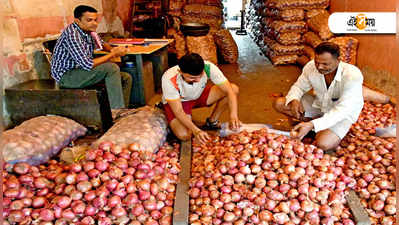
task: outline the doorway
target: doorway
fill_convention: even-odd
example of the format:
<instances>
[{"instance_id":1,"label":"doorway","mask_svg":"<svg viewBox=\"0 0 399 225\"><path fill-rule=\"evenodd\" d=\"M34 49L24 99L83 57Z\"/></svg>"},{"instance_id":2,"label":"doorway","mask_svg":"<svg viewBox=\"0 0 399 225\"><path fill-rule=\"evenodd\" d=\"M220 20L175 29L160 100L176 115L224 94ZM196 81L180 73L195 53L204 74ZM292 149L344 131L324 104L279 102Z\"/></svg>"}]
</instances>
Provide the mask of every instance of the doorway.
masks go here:
<instances>
[{"instance_id":1,"label":"doorway","mask_svg":"<svg viewBox=\"0 0 399 225\"><path fill-rule=\"evenodd\" d=\"M224 8L223 11L225 20L225 24L227 29L239 29L241 25L241 15L242 5L243 0L223 0L223 4Z\"/></svg>"}]
</instances>

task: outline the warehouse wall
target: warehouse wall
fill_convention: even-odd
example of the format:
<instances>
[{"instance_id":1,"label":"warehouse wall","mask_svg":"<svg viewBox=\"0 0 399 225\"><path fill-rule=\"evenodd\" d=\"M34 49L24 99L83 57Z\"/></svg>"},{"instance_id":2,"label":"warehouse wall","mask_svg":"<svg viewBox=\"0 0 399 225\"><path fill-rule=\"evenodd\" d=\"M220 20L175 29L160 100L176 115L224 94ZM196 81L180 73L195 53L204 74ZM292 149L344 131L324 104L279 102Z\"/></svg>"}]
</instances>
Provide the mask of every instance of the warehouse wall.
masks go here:
<instances>
[{"instance_id":1,"label":"warehouse wall","mask_svg":"<svg viewBox=\"0 0 399 225\"><path fill-rule=\"evenodd\" d=\"M394 95L398 94L396 89L399 77L399 65L395 62L399 57L399 44L395 34L387 35L381 34L379 35L351 35L359 40L359 46L357 60L357 64L363 72L366 84L373 86L385 92L385 93ZM330 9L330 13L337 12L396 12L397 0L369 0L365 1L347 0L331 0Z\"/></svg>"},{"instance_id":2,"label":"warehouse wall","mask_svg":"<svg viewBox=\"0 0 399 225\"><path fill-rule=\"evenodd\" d=\"M95 7L101 15L102 11L102 0L0 0L0 15L5 16L0 24L2 32L0 32L0 40L3 39L0 60L0 65L5 65L0 71L3 87L0 87L1 92L4 88L32 79L45 78L49 78L49 66L42 52L42 42L52 39L56 39L64 28L73 21L73 9L80 4L85 4ZM130 0L118 0L118 14L126 26L127 24L130 7L128 7ZM7 113L4 114L7 121Z\"/></svg>"}]
</instances>

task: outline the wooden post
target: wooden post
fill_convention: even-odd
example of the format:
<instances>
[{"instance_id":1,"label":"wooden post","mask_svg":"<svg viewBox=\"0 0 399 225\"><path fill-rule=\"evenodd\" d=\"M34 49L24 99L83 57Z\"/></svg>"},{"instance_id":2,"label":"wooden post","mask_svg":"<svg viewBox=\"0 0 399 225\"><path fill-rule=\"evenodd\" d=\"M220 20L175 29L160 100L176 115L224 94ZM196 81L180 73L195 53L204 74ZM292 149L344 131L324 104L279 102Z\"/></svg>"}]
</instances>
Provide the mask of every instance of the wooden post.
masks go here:
<instances>
[{"instance_id":1,"label":"wooden post","mask_svg":"<svg viewBox=\"0 0 399 225\"><path fill-rule=\"evenodd\" d=\"M179 182L176 189L176 197L174 205L173 225L188 225L189 209L189 197L188 193L189 189L189 181L191 173L191 141L186 141L182 143L180 150L180 164L182 169L179 175Z\"/></svg>"}]
</instances>

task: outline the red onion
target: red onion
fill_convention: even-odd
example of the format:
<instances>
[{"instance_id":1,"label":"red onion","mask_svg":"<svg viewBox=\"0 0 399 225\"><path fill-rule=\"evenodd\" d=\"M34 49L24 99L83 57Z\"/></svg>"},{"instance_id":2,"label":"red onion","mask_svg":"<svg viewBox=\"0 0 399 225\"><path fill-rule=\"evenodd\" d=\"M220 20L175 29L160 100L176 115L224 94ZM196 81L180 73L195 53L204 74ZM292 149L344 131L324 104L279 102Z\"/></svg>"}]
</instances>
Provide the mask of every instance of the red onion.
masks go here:
<instances>
[{"instance_id":1,"label":"red onion","mask_svg":"<svg viewBox=\"0 0 399 225\"><path fill-rule=\"evenodd\" d=\"M97 214L98 210L95 206L89 204L89 205L86 206L84 214L87 216L93 216Z\"/></svg>"},{"instance_id":2,"label":"red onion","mask_svg":"<svg viewBox=\"0 0 399 225\"><path fill-rule=\"evenodd\" d=\"M131 213L135 216L138 216L143 214L144 212L144 207L142 205L138 204L136 205L135 205L132 209Z\"/></svg>"},{"instance_id":3,"label":"red onion","mask_svg":"<svg viewBox=\"0 0 399 225\"><path fill-rule=\"evenodd\" d=\"M72 203L71 207L73 212L76 214L82 214L84 213L86 208L86 204L84 202L80 201L78 202L76 202Z\"/></svg>"},{"instance_id":4,"label":"red onion","mask_svg":"<svg viewBox=\"0 0 399 225\"><path fill-rule=\"evenodd\" d=\"M62 211L62 218L66 219L71 221L72 220L77 216L73 213L72 209L68 208L69 209L64 209L66 210Z\"/></svg>"},{"instance_id":5,"label":"red onion","mask_svg":"<svg viewBox=\"0 0 399 225\"><path fill-rule=\"evenodd\" d=\"M273 216L275 222L277 222L277 224L284 224L288 222L289 220L289 218L287 214L283 213L275 213Z\"/></svg>"},{"instance_id":6,"label":"red onion","mask_svg":"<svg viewBox=\"0 0 399 225\"><path fill-rule=\"evenodd\" d=\"M116 207L112 210L111 214L116 217L118 218L126 215L126 213L127 213L125 209L121 207Z\"/></svg>"},{"instance_id":7,"label":"red onion","mask_svg":"<svg viewBox=\"0 0 399 225\"><path fill-rule=\"evenodd\" d=\"M87 181L83 181L79 182L76 186L77 188L80 192L84 192L84 193L89 191L92 187L92 186L91 182Z\"/></svg>"}]
</instances>

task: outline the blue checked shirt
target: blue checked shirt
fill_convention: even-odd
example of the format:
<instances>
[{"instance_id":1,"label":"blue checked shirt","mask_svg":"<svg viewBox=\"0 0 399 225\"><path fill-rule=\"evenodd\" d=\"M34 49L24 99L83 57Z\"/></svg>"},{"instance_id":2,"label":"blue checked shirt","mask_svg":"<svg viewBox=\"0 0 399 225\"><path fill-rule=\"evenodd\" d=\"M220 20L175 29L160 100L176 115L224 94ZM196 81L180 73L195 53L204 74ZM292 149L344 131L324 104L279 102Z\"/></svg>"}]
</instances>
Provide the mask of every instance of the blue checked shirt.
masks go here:
<instances>
[{"instance_id":1,"label":"blue checked shirt","mask_svg":"<svg viewBox=\"0 0 399 225\"><path fill-rule=\"evenodd\" d=\"M83 31L76 23L72 23L63 31L61 35L56 44L52 58L51 63L51 75L58 83L65 72L77 68L89 71L93 68L93 53L95 46L95 42L90 34Z\"/></svg>"}]
</instances>

